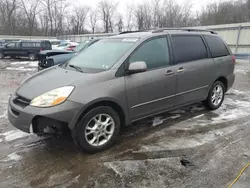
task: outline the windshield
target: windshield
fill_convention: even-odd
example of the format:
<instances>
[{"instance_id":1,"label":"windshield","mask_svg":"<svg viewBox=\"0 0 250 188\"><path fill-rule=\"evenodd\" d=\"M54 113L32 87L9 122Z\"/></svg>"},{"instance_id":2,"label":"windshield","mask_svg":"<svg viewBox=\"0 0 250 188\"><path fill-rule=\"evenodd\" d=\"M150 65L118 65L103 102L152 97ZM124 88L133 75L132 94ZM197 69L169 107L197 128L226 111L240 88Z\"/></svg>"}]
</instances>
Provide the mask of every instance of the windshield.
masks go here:
<instances>
[{"instance_id":1,"label":"windshield","mask_svg":"<svg viewBox=\"0 0 250 188\"><path fill-rule=\"evenodd\" d=\"M68 65L72 65L77 66L83 68L89 68L93 69L106 70L111 68L135 43L136 42L135 40L131 41L129 41L121 39L103 39L93 44L87 48L78 55L74 57L74 58L70 60Z\"/></svg>"},{"instance_id":2,"label":"windshield","mask_svg":"<svg viewBox=\"0 0 250 188\"><path fill-rule=\"evenodd\" d=\"M79 44L74 50L76 52L78 52L82 50L90 41L91 40L86 40L88 41L85 41Z\"/></svg>"}]
</instances>

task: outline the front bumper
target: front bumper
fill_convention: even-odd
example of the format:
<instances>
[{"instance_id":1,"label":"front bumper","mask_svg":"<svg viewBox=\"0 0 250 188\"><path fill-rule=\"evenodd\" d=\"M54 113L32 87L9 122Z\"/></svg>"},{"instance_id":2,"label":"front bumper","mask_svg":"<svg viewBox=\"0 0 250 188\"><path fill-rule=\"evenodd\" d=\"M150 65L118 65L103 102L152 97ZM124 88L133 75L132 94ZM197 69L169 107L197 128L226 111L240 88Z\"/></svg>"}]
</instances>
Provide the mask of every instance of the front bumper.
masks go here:
<instances>
[{"instance_id":1,"label":"front bumper","mask_svg":"<svg viewBox=\"0 0 250 188\"><path fill-rule=\"evenodd\" d=\"M71 122L76 113L78 113L82 106L83 105L70 101L66 101L63 103L59 105L53 107L43 108L34 107L29 105L24 107L14 103L13 101L13 97L11 96L9 100L8 111L8 118L11 124L15 127L25 132L30 133L34 128L32 125L34 118L39 117L45 117L54 120L67 123L67 124Z\"/></svg>"}]
</instances>

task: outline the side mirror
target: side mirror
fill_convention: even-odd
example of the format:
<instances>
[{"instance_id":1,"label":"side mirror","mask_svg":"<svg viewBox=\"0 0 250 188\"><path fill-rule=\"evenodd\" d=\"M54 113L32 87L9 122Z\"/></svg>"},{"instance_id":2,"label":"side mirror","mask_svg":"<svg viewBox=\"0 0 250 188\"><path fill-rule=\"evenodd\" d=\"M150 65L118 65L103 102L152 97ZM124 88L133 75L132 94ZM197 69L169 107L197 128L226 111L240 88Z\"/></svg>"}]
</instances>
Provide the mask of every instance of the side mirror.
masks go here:
<instances>
[{"instance_id":1,"label":"side mirror","mask_svg":"<svg viewBox=\"0 0 250 188\"><path fill-rule=\"evenodd\" d=\"M143 72L147 71L147 66L145 62L143 61L140 61L136 62L130 63L128 70L129 73L132 74Z\"/></svg>"}]
</instances>

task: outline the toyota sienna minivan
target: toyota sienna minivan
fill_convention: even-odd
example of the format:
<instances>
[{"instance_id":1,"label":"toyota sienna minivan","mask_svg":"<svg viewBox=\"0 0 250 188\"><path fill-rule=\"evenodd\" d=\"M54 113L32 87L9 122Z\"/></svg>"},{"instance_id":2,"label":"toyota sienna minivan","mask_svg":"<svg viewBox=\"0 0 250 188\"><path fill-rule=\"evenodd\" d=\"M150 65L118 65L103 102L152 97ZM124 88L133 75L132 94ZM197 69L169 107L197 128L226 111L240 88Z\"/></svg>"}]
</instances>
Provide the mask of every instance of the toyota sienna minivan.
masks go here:
<instances>
[{"instance_id":1,"label":"toyota sienna minivan","mask_svg":"<svg viewBox=\"0 0 250 188\"><path fill-rule=\"evenodd\" d=\"M42 71L24 80L20 86L9 99L8 118L12 125L25 132L32 132L38 134L59 132L70 130L75 143L85 152L94 153L104 150L113 145L119 136L121 127L141 119L201 101L205 103L209 109L214 110L220 107L223 102L225 94L233 84L235 77L234 73L235 59L230 50L225 43L216 33L212 31L185 29L158 29L153 31L141 32L133 32L114 36L98 41L68 62Z\"/></svg>"}]
</instances>

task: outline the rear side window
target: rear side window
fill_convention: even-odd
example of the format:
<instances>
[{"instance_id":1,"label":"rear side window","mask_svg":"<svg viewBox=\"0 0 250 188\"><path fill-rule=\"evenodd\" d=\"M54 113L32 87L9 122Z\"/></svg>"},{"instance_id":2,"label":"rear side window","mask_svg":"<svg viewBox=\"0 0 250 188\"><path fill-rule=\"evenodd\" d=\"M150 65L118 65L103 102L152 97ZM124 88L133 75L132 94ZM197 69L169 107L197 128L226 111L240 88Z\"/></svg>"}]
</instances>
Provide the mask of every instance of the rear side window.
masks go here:
<instances>
[{"instance_id":1,"label":"rear side window","mask_svg":"<svg viewBox=\"0 0 250 188\"><path fill-rule=\"evenodd\" d=\"M42 48L45 50L51 50L52 49L51 44L49 41L43 41L42 44Z\"/></svg>"},{"instance_id":2,"label":"rear side window","mask_svg":"<svg viewBox=\"0 0 250 188\"><path fill-rule=\"evenodd\" d=\"M22 47L34 47L34 43L28 42L23 42L22 45Z\"/></svg>"},{"instance_id":3,"label":"rear side window","mask_svg":"<svg viewBox=\"0 0 250 188\"><path fill-rule=\"evenodd\" d=\"M35 47L41 47L41 43L34 43Z\"/></svg>"},{"instance_id":4,"label":"rear side window","mask_svg":"<svg viewBox=\"0 0 250 188\"><path fill-rule=\"evenodd\" d=\"M201 37L202 36L172 36L172 42L174 53L175 61L177 64L180 63L198 60L208 58L208 55L206 47Z\"/></svg>"},{"instance_id":5,"label":"rear side window","mask_svg":"<svg viewBox=\"0 0 250 188\"><path fill-rule=\"evenodd\" d=\"M224 43L219 37L215 36L211 36L205 35L204 37L207 42L207 43L209 47L213 58L226 56L230 55L228 50L227 49L225 44Z\"/></svg>"},{"instance_id":6,"label":"rear side window","mask_svg":"<svg viewBox=\"0 0 250 188\"><path fill-rule=\"evenodd\" d=\"M150 69L159 68L157 67L162 67L166 66L170 64L169 52L167 40L166 38L158 38L149 41L145 43L130 57L129 62L130 63L138 61L143 61L147 64L147 68Z\"/></svg>"}]
</instances>

